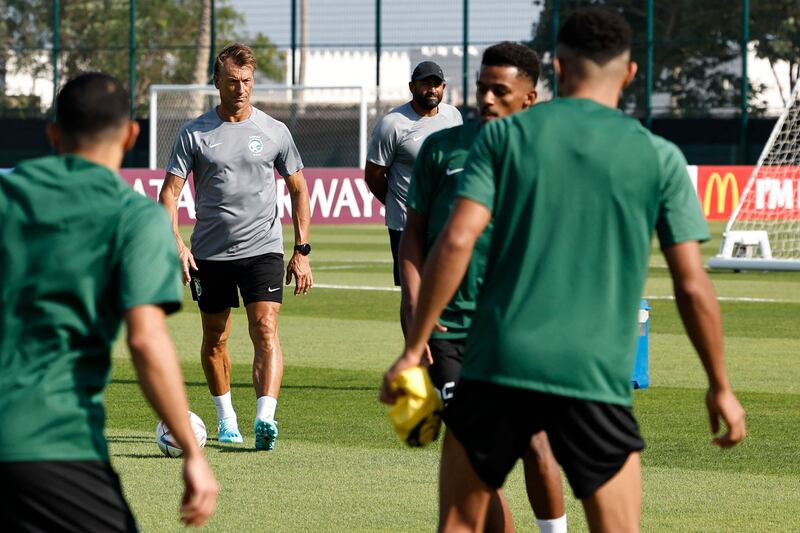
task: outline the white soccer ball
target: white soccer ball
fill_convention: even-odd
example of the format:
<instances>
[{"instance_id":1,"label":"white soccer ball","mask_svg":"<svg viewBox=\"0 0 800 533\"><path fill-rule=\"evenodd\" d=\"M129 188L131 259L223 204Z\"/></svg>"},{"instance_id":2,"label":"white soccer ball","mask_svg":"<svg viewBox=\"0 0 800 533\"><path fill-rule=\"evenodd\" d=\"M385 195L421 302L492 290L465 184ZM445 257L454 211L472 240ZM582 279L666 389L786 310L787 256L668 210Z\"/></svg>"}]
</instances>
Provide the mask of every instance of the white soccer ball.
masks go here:
<instances>
[{"instance_id":1,"label":"white soccer ball","mask_svg":"<svg viewBox=\"0 0 800 533\"><path fill-rule=\"evenodd\" d=\"M156 442L159 448L164 455L170 457L179 457L184 453L180 447L164 422L160 420L157 425L155 430ZM188 414L191 426L198 444L203 449L207 439L207 430L205 424L199 416L190 411Z\"/></svg>"}]
</instances>

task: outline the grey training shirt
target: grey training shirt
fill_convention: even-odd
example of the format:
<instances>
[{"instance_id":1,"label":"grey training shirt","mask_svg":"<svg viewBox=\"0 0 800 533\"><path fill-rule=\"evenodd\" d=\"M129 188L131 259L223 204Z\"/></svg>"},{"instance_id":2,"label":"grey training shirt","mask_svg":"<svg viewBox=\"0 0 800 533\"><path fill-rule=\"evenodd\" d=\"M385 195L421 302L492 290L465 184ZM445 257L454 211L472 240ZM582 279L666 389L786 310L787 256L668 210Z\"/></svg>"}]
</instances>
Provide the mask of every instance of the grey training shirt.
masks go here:
<instances>
[{"instance_id":1,"label":"grey training shirt","mask_svg":"<svg viewBox=\"0 0 800 533\"><path fill-rule=\"evenodd\" d=\"M454 107L447 104L439 104L437 114L431 117L424 117L417 114L409 102L394 109L384 116L375 128L370 142L367 159L374 164L387 167L388 190L386 198L386 225L389 229L403 231L406 219L406 201L409 183L416 157L425 138L434 132L462 124L461 113Z\"/></svg>"},{"instance_id":2,"label":"grey training shirt","mask_svg":"<svg viewBox=\"0 0 800 533\"><path fill-rule=\"evenodd\" d=\"M286 126L253 106L250 118L240 122L227 122L220 119L215 109L184 125L179 132L166 171L184 179L193 171L197 220L191 239L193 256L198 259L217 260L230 260L256 256L272 252L283 254L282 229L278 214L276 182L274 168L285 178L303 168L298 151Z\"/></svg>"}]
</instances>

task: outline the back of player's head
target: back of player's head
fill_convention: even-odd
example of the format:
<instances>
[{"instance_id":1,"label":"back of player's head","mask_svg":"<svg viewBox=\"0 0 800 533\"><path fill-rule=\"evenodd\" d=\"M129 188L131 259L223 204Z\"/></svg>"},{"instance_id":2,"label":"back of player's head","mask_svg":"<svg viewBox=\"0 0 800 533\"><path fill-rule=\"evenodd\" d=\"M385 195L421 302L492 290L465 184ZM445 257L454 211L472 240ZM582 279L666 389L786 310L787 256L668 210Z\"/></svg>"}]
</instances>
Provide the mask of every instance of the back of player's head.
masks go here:
<instances>
[{"instance_id":1,"label":"back of player's head","mask_svg":"<svg viewBox=\"0 0 800 533\"><path fill-rule=\"evenodd\" d=\"M538 56L533 50L526 46L519 43L505 41L491 46L485 49L483 55L481 64L487 66L516 67L520 75L530 78L534 86L537 84L540 73L540 64Z\"/></svg>"},{"instance_id":2,"label":"back of player's head","mask_svg":"<svg viewBox=\"0 0 800 533\"><path fill-rule=\"evenodd\" d=\"M581 58L588 59L601 66L631 49L632 33L630 25L621 15L608 9L600 8L584 8L576 11L569 16L560 28L557 38L559 49L559 55L569 54Z\"/></svg>"},{"instance_id":3,"label":"back of player's head","mask_svg":"<svg viewBox=\"0 0 800 533\"><path fill-rule=\"evenodd\" d=\"M112 130L119 128L128 123L130 110L130 99L127 91L120 81L108 74L101 72L91 72L76 76L68 81L58 93L57 100L56 124L62 135L75 141L100 139L102 135Z\"/></svg>"},{"instance_id":4,"label":"back of player's head","mask_svg":"<svg viewBox=\"0 0 800 533\"><path fill-rule=\"evenodd\" d=\"M218 78L222 67L229 58L239 67L248 67L255 71L257 64L255 55L252 49L248 46L242 43L231 43L223 48L218 55L214 64L214 77Z\"/></svg>"}]
</instances>

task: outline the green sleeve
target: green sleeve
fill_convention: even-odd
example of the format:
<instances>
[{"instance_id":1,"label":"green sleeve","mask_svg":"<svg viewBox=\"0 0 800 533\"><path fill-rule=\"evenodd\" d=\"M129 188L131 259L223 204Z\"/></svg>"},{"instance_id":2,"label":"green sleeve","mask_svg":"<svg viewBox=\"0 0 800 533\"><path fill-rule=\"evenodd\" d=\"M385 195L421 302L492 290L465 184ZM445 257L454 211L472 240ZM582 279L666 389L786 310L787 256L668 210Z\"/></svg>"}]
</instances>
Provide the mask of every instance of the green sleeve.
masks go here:
<instances>
[{"instance_id":1,"label":"green sleeve","mask_svg":"<svg viewBox=\"0 0 800 533\"><path fill-rule=\"evenodd\" d=\"M465 168L460 177L456 192L456 196L468 198L484 205L493 213L495 204L497 155L495 147L503 145L503 138L506 131L504 127L505 120L498 120L484 126L472 146L466 162Z\"/></svg>"},{"instance_id":2,"label":"green sleeve","mask_svg":"<svg viewBox=\"0 0 800 533\"><path fill-rule=\"evenodd\" d=\"M654 137L654 144L658 154L660 171L662 179L661 202L656 227L662 250L678 243L690 241L705 241L710 238L708 228L696 193L693 187L687 171L687 163L681 151L673 144L659 137Z\"/></svg>"},{"instance_id":3,"label":"green sleeve","mask_svg":"<svg viewBox=\"0 0 800 533\"><path fill-rule=\"evenodd\" d=\"M167 313L171 313L181 308L182 294L180 265L172 232L166 212L161 206L144 197L140 197L130 203L125 210L121 224L119 276L121 313L136 306L150 304L162 306Z\"/></svg>"},{"instance_id":4,"label":"green sleeve","mask_svg":"<svg viewBox=\"0 0 800 533\"><path fill-rule=\"evenodd\" d=\"M437 143L435 138L428 137L423 144L415 161L410 181L406 205L412 208L427 218L429 216L434 186L434 182L438 169L438 158L434 156L440 151L436 149Z\"/></svg>"}]
</instances>

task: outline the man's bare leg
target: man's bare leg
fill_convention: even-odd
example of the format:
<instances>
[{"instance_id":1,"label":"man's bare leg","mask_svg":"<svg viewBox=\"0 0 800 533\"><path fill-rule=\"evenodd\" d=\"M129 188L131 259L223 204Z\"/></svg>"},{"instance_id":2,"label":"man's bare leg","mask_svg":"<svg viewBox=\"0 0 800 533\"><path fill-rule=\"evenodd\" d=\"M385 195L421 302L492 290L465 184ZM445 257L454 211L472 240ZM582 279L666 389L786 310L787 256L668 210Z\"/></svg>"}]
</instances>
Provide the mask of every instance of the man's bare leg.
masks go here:
<instances>
[{"instance_id":1,"label":"man's bare leg","mask_svg":"<svg viewBox=\"0 0 800 533\"><path fill-rule=\"evenodd\" d=\"M253 384L257 398L267 396L277 399L279 394L283 373L283 356L278 335L278 320L281 304L274 302L253 302L246 306L249 325L249 332L254 348L253 371Z\"/></svg>"},{"instance_id":2,"label":"man's bare leg","mask_svg":"<svg viewBox=\"0 0 800 533\"><path fill-rule=\"evenodd\" d=\"M229 337L231 324L230 309L217 313L201 313L203 335L201 347L201 362L209 389L212 396L220 396L230 391L231 371L231 362L227 348L227 341Z\"/></svg>"},{"instance_id":3,"label":"man's bare leg","mask_svg":"<svg viewBox=\"0 0 800 533\"><path fill-rule=\"evenodd\" d=\"M486 518L484 531L488 533L512 533L515 531L513 519L510 509L504 495L503 489L499 489L491 494L489 503Z\"/></svg>"},{"instance_id":4,"label":"man's bare leg","mask_svg":"<svg viewBox=\"0 0 800 533\"><path fill-rule=\"evenodd\" d=\"M642 496L642 490L640 460L640 452L632 452L618 472L592 495L582 500L590 530L594 533L614 532L627 533L634 533L639 531L641 514Z\"/></svg>"},{"instance_id":5,"label":"man's bare leg","mask_svg":"<svg viewBox=\"0 0 800 533\"><path fill-rule=\"evenodd\" d=\"M254 354L252 375L257 401L256 419L254 425L256 449L268 451L273 450L278 436L278 427L274 417L283 374L283 357L278 335L278 317L281 304L274 302L253 302L246 306L250 335L254 348Z\"/></svg>"},{"instance_id":6,"label":"man's bare leg","mask_svg":"<svg viewBox=\"0 0 800 533\"><path fill-rule=\"evenodd\" d=\"M526 486L529 501L536 517L540 519L554 519L563 516L565 512L564 506L562 482L560 469L550 447L547 435L544 431L540 431L531 438L531 447L523 457Z\"/></svg>"},{"instance_id":7,"label":"man's bare leg","mask_svg":"<svg viewBox=\"0 0 800 533\"><path fill-rule=\"evenodd\" d=\"M439 532L480 532L484 530L487 511L490 499L495 490L487 486L478 476L475 472L462 445L451 432L447 430L444 440L440 470L440 491Z\"/></svg>"}]
</instances>

